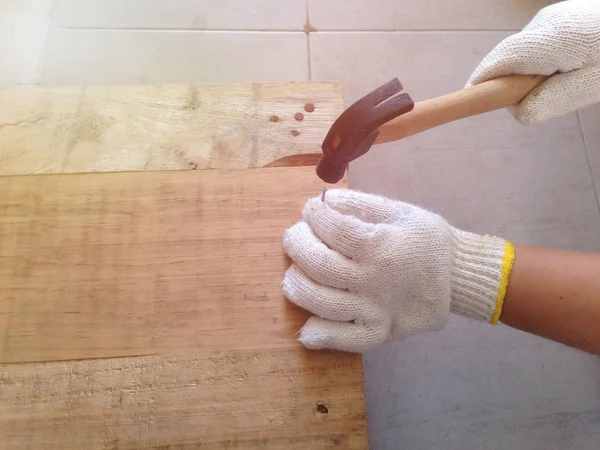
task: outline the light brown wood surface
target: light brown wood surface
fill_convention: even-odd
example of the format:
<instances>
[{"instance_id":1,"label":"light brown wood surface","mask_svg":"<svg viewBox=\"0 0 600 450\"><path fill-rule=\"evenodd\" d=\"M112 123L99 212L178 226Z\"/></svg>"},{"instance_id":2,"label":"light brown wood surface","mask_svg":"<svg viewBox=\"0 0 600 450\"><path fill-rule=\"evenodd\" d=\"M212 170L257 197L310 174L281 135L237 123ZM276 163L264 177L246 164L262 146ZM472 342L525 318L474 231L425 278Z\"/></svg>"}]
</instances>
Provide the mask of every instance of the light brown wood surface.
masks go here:
<instances>
[{"instance_id":1,"label":"light brown wood surface","mask_svg":"<svg viewBox=\"0 0 600 450\"><path fill-rule=\"evenodd\" d=\"M413 110L394 119L379 128L380 133L375 143L382 143L389 142L404 138L453 121L485 113L517 104L548 77L539 75L511 75L492 80L442 96L415 103Z\"/></svg>"},{"instance_id":2,"label":"light brown wood surface","mask_svg":"<svg viewBox=\"0 0 600 450\"><path fill-rule=\"evenodd\" d=\"M310 167L303 168L218 171L181 171L0 177L2 219L0 223L0 296L5 324L0 342L0 362L22 362L143 355L189 348L226 349L289 345L305 317L283 298L280 283L288 263L282 249L282 231L301 218L302 207L307 198L320 194L322 184Z\"/></svg>"},{"instance_id":3,"label":"light brown wood surface","mask_svg":"<svg viewBox=\"0 0 600 450\"><path fill-rule=\"evenodd\" d=\"M5 449L172 449L348 449L367 448L367 433L360 363L358 357L327 352L310 352L300 349L279 347L267 351L261 348L226 351L191 351L178 354L37 364L0 365L0 381L3 385L0 401L0 448Z\"/></svg>"},{"instance_id":4,"label":"light brown wood surface","mask_svg":"<svg viewBox=\"0 0 600 450\"><path fill-rule=\"evenodd\" d=\"M319 193L322 184L311 167L234 170L49 175L0 177L0 365L0 448L145 448L170 445L188 448L284 448L366 448L367 436L360 356L341 353L305 351L294 337L308 314L291 305L282 295L280 283L288 263L281 246L282 231L298 219L305 199Z\"/></svg>"},{"instance_id":5,"label":"light brown wood surface","mask_svg":"<svg viewBox=\"0 0 600 450\"><path fill-rule=\"evenodd\" d=\"M344 109L340 83L257 83L235 84L109 86L65 88L48 88L28 87L0 90L0 175L43 173L70 173L74 172L261 167L284 156L321 152L320 145L330 126ZM314 106L314 112L307 112L304 106L309 103ZM300 112L305 116L300 122L293 117Z\"/></svg>"},{"instance_id":6,"label":"light brown wood surface","mask_svg":"<svg viewBox=\"0 0 600 450\"><path fill-rule=\"evenodd\" d=\"M368 444L360 357L329 352L307 352L295 340L295 333L308 314L285 302L278 287L287 262L281 251L281 230L298 219L303 201L322 187L311 168L229 172L188 170L207 168L239 168L265 165L284 156L320 152L320 142L343 107L338 83L110 87L0 90L0 174L182 169L187 172L109 174L0 178L0 448L311 448L365 448ZM316 109L300 122L292 118L309 101Z\"/></svg>"}]
</instances>

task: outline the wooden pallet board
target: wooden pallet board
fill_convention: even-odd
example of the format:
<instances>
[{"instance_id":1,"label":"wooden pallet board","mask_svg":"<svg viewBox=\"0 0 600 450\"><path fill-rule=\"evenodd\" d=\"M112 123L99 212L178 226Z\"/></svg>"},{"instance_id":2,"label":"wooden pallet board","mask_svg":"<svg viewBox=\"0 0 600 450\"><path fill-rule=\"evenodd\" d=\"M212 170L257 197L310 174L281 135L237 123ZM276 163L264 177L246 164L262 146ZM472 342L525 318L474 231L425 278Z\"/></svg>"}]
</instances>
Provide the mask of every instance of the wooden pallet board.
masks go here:
<instances>
[{"instance_id":1,"label":"wooden pallet board","mask_svg":"<svg viewBox=\"0 0 600 450\"><path fill-rule=\"evenodd\" d=\"M305 315L283 299L280 283L288 263L281 244L283 230L298 221L304 200L319 193L322 183L311 168L288 168L228 171L120 173L43 176L0 177L0 218L0 296L4 323L0 345L0 362L5 363L145 355L188 348L228 349L290 345Z\"/></svg>"},{"instance_id":2,"label":"wooden pallet board","mask_svg":"<svg viewBox=\"0 0 600 450\"><path fill-rule=\"evenodd\" d=\"M225 351L190 351L177 354L46 363L0 365L1 396L0 401L0 449L70 449L155 448L324 449L336 448L349 449L367 448L367 434L360 359L354 356L328 352L311 352L296 348L274 348L267 351L257 348Z\"/></svg>"},{"instance_id":3,"label":"wooden pallet board","mask_svg":"<svg viewBox=\"0 0 600 450\"><path fill-rule=\"evenodd\" d=\"M27 87L0 90L0 175L44 173L65 173L99 171L172 170L261 167L285 156L321 152L320 145L331 125L344 109L340 83L307 82L303 83L251 83L109 86L54 88ZM306 104L314 105L314 112L305 111ZM295 120L295 113L303 113L303 120Z\"/></svg>"},{"instance_id":4,"label":"wooden pallet board","mask_svg":"<svg viewBox=\"0 0 600 450\"><path fill-rule=\"evenodd\" d=\"M360 356L334 352L309 352L296 341L296 333L308 314L285 301L279 284L289 263L282 250L282 231L298 220L305 199L319 193L322 185L310 167L234 170L9 176L0 178L0 350L0 448L144 448L168 445L209 448L366 448L367 436ZM317 401L326 405L327 415L317 409Z\"/></svg>"}]
</instances>

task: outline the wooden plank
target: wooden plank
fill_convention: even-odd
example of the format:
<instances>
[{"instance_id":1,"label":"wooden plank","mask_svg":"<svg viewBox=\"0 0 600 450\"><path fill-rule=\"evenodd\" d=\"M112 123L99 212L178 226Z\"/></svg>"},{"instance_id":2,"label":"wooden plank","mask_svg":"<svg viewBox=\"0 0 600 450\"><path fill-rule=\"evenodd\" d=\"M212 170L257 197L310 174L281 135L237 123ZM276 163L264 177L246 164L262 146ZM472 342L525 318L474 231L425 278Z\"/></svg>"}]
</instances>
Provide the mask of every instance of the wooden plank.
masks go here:
<instances>
[{"instance_id":1,"label":"wooden plank","mask_svg":"<svg viewBox=\"0 0 600 450\"><path fill-rule=\"evenodd\" d=\"M307 316L285 301L279 283L288 264L281 245L283 230L299 219L304 201L320 192L322 184L311 167L225 171L152 172L0 177L0 300L4 321L0 346L0 363L147 355L167 350L269 348L296 346L293 337Z\"/></svg>"},{"instance_id":2,"label":"wooden plank","mask_svg":"<svg viewBox=\"0 0 600 450\"><path fill-rule=\"evenodd\" d=\"M169 446L180 448L367 448L367 434L360 356L333 352L309 352L295 341L296 333L308 314L285 301L279 285L288 262L281 251L282 230L298 219L304 199L319 192L322 185L311 167L227 171L157 172L49 175L0 177L0 359L0 448L143 448Z\"/></svg>"},{"instance_id":3,"label":"wooden plank","mask_svg":"<svg viewBox=\"0 0 600 450\"><path fill-rule=\"evenodd\" d=\"M28 87L0 90L0 175L78 172L260 167L285 156L308 153L319 153L321 143L330 126L344 109L340 83L312 83L305 83L107 86L97 87L53 88ZM314 112L304 111L307 103L314 104ZM302 121L293 118L298 111L305 115Z\"/></svg>"},{"instance_id":4,"label":"wooden plank","mask_svg":"<svg viewBox=\"0 0 600 450\"><path fill-rule=\"evenodd\" d=\"M0 449L47 449L186 448L293 449L368 448L360 357L330 352L311 352L295 348L278 348L267 351L260 349L185 352L177 355L27 364L0 365L0 437Z\"/></svg>"}]
</instances>

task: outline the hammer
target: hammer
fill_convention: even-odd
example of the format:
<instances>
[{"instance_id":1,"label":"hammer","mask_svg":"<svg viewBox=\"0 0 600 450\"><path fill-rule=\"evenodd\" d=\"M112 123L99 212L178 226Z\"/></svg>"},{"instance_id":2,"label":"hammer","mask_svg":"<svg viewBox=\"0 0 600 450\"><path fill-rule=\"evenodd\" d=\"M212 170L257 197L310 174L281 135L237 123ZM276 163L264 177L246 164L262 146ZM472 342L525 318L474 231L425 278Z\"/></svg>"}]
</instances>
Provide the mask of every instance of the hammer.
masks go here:
<instances>
[{"instance_id":1,"label":"hammer","mask_svg":"<svg viewBox=\"0 0 600 450\"><path fill-rule=\"evenodd\" d=\"M316 167L317 174L323 181L333 184L339 182L343 177L349 162L365 154L373 144L395 141L450 122L518 104L548 77L538 75L511 75L492 80L439 97L419 102L415 104L407 93L398 94L402 89L402 85L397 78L381 86L356 102L343 112L332 125L322 144L322 156ZM304 163L311 163L311 158L304 155L294 155L271 163L269 166L297 165L294 160Z\"/></svg>"}]
</instances>

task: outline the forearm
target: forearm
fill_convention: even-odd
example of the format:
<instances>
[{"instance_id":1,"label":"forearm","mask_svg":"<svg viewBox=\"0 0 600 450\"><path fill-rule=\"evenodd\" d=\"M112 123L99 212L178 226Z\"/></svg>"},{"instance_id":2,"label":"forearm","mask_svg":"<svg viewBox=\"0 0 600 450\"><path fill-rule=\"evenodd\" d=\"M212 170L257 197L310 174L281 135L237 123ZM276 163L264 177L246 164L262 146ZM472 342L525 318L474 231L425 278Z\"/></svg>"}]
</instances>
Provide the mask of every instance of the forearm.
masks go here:
<instances>
[{"instance_id":1,"label":"forearm","mask_svg":"<svg viewBox=\"0 0 600 450\"><path fill-rule=\"evenodd\" d=\"M512 327L590 352L600 354L600 254L592 254L526 246L516 246L515 251L516 257L511 273L500 321Z\"/></svg>"}]
</instances>

